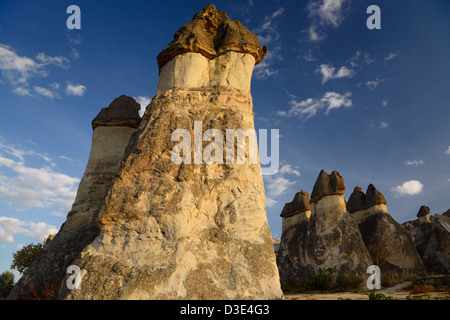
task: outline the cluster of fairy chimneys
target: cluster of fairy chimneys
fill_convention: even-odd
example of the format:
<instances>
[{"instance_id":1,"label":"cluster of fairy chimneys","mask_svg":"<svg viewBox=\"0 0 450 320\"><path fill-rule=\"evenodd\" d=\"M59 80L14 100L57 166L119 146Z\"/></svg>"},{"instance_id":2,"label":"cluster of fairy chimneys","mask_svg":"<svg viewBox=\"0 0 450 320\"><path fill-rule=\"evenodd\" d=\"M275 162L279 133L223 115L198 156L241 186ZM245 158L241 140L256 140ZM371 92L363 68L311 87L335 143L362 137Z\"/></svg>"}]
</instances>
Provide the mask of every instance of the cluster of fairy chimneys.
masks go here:
<instances>
[{"instance_id":1,"label":"cluster of fairy chimneys","mask_svg":"<svg viewBox=\"0 0 450 320\"><path fill-rule=\"evenodd\" d=\"M377 190L373 184L369 184L365 194L359 186L355 187L347 202L344 200L345 186L342 176L335 170L329 175L322 169L313 188L311 195L307 192L303 190L295 194L294 198L290 203L286 203L280 215L283 219L282 230L284 231L289 227L305 219L309 220L312 215L333 210L339 212L348 212L357 220L362 219L375 212L387 212L386 201L382 193ZM425 223L430 222L429 215L431 210L427 207L422 205L417 216L421 223Z\"/></svg>"}]
</instances>

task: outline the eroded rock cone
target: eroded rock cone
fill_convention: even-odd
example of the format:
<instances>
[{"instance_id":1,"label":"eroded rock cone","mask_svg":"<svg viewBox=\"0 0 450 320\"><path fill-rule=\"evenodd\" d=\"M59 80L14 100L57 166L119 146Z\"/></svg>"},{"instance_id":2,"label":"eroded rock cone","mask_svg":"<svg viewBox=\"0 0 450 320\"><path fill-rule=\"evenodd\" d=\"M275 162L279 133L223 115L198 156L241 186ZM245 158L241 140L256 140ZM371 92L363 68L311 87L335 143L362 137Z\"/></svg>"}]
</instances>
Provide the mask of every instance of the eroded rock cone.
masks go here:
<instances>
[{"instance_id":1,"label":"eroded rock cone","mask_svg":"<svg viewBox=\"0 0 450 320\"><path fill-rule=\"evenodd\" d=\"M312 195L315 200L311 199L311 215L309 221L305 219L285 229L282 234L277 260L282 284L291 281L304 283L309 277L320 270L330 269L335 279L344 274L352 274L364 276L368 266L373 263L362 239L358 226L346 210L344 197L345 189L344 181L338 172L334 171L330 176L322 169L314 186Z\"/></svg>"},{"instance_id":2,"label":"eroded rock cone","mask_svg":"<svg viewBox=\"0 0 450 320\"><path fill-rule=\"evenodd\" d=\"M450 274L450 218L448 215L449 210L442 214L436 214L430 217L429 214L430 210L427 206L422 206L417 214L418 219L406 222L402 224L408 231L413 241L418 253L422 260L428 272L432 274ZM427 220L423 220L426 216Z\"/></svg>"},{"instance_id":3,"label":"eroded rock cone","mask_svg":"<svg viewBox=\"0 0 450 320\"><path fill-rule=\"evenodd\" d=\"M248 162L251 151L246 151L246 163L229 162L229 156L215 148L214 161L206 164L203 151L213 146L203 133L209 129L215 129L215 142L226 136L226 130L254 130L250 83L252 70L257 61L251 52L235 48L228 39L234 38L234 22L211 5L194 17L193 22L177 32L176 39L181 41L181 47L189 38L189 50L177 50L177 44L171 43L159 57L161 70L157 93L148 107L141 123L129 144L122 165L99 210L95 221L101 233L72 263L83 269L80 289L71 291L62 285L57 296L63 299L274 299L282 296L271 235L266 218L264 189L259 160L255 163ZM221 55L204 55L203 36L209 39L224 39L215 43L214 50ZM239 31L243 41L259 45L255 36L247 37L248 31ZM181 152L178 148L185 141L192 147ZM180 164L173 159L184 158ZM233 145L235 156L239 153Z\"/></svg>"},{"instance_id":4,"label":"eroded rock cone","mask_svg":"<svg viewBox=\"0 0 450 320\"><path fill-rule=\"evenodd\" d=\"M373 184L369 184L365 195L358 186L349 198L347 205L347 209L358 224L364 242L369 251L373 261L385 273L389 273L394 277L416 276L425 274L425 268L406 230L397 222L392 217L388 212L386 206L386 201L382 193L377 190Z\"/></svg>"},{"instance_id":5,"label":"eroded rock cone","mask_svg":"<svg viewBox=\"0 0 450 320\"><path fill-rule=\"evenodd\" d=\"M94 223L95 214L118 171L127 145L133 132L140 122L140 118L138 113L140 106L133 98L122 95L114 100L107 108L103 108L92 122L93 133L90 154L86 168L77 190L77 194L71 210L68 214L66 220L53 240L45 246L42 252L25 272L8 297L12 299L22 299L28 297L34 297L33 290L44 300L43 292L46 286L58 289L62 285L66 286L62 281L67 275L67 268L78 258L84 247L92 242L99 234L99 229Z\"/></svg>"}]
</instances>

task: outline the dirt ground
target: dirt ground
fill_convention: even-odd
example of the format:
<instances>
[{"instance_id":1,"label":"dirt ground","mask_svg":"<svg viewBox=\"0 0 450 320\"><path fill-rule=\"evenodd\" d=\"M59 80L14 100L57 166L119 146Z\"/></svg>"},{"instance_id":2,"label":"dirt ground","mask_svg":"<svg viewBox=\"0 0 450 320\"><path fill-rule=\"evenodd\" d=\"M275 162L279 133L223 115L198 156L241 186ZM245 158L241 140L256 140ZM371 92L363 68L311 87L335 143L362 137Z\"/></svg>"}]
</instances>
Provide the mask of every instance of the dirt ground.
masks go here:
<instances>
[{"instance_id":1,"label":"dirt ground","mask_svg":"<svg viewBox=\"0 0 450 320\"><path fill-rule=\"evenodd\" d=\"M449 299L448 293L444 292L430 292L425 294L423 293L418 294L416 293L412 293L406 289L412 282L406 282L392 287L376 291L377 293L381 293L385 296L397 300L417 299L424 300L436 300ZM285 294L284 299L289 300L362 300L369 300L368 295L369 291L355 293L347 292L323 293L307 293L289 294Z\"/></svg>"}]
</instances>

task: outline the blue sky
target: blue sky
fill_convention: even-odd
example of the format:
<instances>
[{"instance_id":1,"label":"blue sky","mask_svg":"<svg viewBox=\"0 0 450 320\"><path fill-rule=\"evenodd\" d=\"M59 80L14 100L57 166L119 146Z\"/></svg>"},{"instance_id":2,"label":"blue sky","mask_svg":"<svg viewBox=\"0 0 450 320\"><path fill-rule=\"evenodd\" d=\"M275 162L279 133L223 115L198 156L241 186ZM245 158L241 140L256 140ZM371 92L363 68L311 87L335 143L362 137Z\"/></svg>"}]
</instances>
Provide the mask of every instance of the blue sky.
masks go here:
<instances>
[{"instance_id":1,"label":"blue sky","mask_svg":"<svg viewBox=\"0 0 450 320\"><path fill-rule=\"evenodd\" d=\"M371 182L385 195L390 214L400 223L414 219L420 205L428 205L433 213L441 213L450 208L450 105L450 39L449 34L450 2L446 0L422 1L334 0L282 1L215 1L216 7L242 23L259 37L260 43L268 47L269 54L254 70L252 86L256 129L280 129L280 169L277 175L264 177L268 220L274 237L281 237L281 209L301 189L310 192L321 169L340 171L347 187L346 200L357 185L365 190ZM155 94L158 81L157 55L172 39L174 33L210 2L200 1L46 1L1 0L0 5L0 272L9 269L13 253L23 245L40 242L43 237L58 230L71 206L88 159L92 135L91 120L116 97L126 93L146 105ZM68 30L66 9L71 3L81 7L81 30ZM368 30L366 8L373 3L381 8L381 30Z\"/></svg>"}]
</instances>

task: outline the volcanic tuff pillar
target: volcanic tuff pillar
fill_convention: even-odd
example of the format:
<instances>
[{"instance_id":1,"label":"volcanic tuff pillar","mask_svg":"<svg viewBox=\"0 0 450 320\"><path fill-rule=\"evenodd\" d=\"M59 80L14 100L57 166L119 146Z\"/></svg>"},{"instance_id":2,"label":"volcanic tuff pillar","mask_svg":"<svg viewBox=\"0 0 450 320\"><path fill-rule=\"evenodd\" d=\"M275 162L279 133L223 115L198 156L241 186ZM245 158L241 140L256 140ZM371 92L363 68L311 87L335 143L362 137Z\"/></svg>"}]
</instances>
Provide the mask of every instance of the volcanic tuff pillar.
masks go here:
<instances>
[{"instance_id":1,"label":"volcanic tuff pillar","mask_svg":"<svg viewBox=\"0 0 450 320\"><path fill-rule=\"evenodd\" d=\"M122 95L114 100L107 108L103 108L92 122L93 133L89 159L83 176L78 187L76 198L66 220L53 240L45 246L41 253L23 275L9 295L8 299L22 299L28 296L34 298L33 290L43 299L43 288L53 286L57 290L67 284L63 280L67 275L67 269L80 254L83 248L94 240L99 235L99 230L94 223L95 214L103 200L110 185L117 173L130 138L141 120L139 113L140 106L133 98Z\"/></svg>"},{"instance_id":2,"label":"volcanic tuff pillar","mask_svg":"<svg viewBox=\"0 0 450 320\"><path fill-rule=\"evenodd\" d=\"M330 268L335 278L345 274L355 274L364 277L367 267L373 263L365 246L357 225L346 210L344 197L345 189L344 180L338 172L334 171L329 175L322 169L312 190L310 203L311 213L309 219L297 220L296 224L291 224L283 230L280 246L277 257L278 265L282 284L290 281L305 282L308 277L321 269L326 270Z\"/></svg>"},{"instance_id":3,"label":"volcanic tuff pillar","mask_svg":"<svg viewBox=\"0 0 450 320\"><path fill-rule=\"evenodd\" d=\"M85 248L73 263L83 269L80 290L70 290L62 285L57 296L64 299L270 299L282 296L271 236L266 217L264 189L259 160L254 164L248 163L250 150L246 150L247 164L230 163L224 152L218 157L222 160L210 164L193 162L178 164L171 160L172 151L179 141L172 141L172 133L178 129L186 129L193 141L198 141L195 130L200 124L202 133L209 129L218 129L225 138L227 129L254 130L250 81L253 68L265 55L266 49L260 47L257 38L238 22L233 20L210 4L194 16L193 20L184 26L175 34L174 39L159 55L160 79L156 95L147 109L140 126L132 137L117 177L109 190L96 218L96 223L100 230L99 236ZM202 151L211 143L203 137Z\"/></svg>"},{"instance_id":4,"label":"volcanic tuff pillar","mask_svg":"<svg viewBox=\"0 0 450 320\"><path fill-rule=\"evenodd\" d=\"M425 268L407 231L388 213L386 205L387 203L382 193L377 190L374 185L370 184L365 194L359 187L356 186L347 203L347 209L351 214L352 218L356 221L360 230L364 243L368 249L374 263L380 267L382 272L389 273L393 276L402 277L424 274Z\"/></svg>"}]
</instances>

